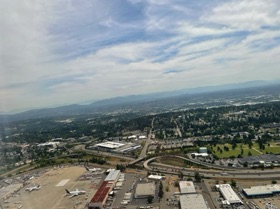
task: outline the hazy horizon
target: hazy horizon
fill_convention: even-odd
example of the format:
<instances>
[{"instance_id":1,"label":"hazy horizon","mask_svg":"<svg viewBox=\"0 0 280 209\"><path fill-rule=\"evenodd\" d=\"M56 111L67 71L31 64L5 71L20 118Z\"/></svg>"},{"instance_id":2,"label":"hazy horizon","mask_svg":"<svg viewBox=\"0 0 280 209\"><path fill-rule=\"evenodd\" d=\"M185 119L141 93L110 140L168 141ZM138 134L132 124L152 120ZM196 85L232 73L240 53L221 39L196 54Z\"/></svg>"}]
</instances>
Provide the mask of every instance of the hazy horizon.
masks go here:
<instances>
[{"instance_id":1,"label":"hazy horizon","mask_svg":"<svg viewBox=\"0 0 280 209\"><path fill-rule=\"evenodd\" d=\"M208 86L214 86L258 80L263 80L267 81L280 79L280 26L280 2L276 0L261 1L257 0L246 1L242 0L205 0L197 1L165 0L160 1L150 0L118 0L110 1L87 0L83 1L63 0L59 1L51 0L38 1L30 0L25 1L3 0L0 6L1 10L0 19L1 34L0 91L1 100L0 105L0 113L12 112L45 107L53 107L70 104L77 104L87 101L123 96L144 94Z\"/></svg>"},{"instance_id":2,"label":"hazy horizon","mask_svg":"<svg viewBox=\"0 0 280 209\"><path fill-rule=\"evenodd\" d=\"M169 91L150 92L145 94L132 94L128 95L104 98L102 99L96 100L80 101L76 103L70 103L58 104L50 106L32 107L31 107L24 109L20 109L14 110L7 112L0 112L0 115L7 115L5 114L11 115L28 111L35 110L45 109L62 107L74 105L88 105L92 104L96 102L103 101L110 99L124 98L132 96L144 96L153 95L164 94L165 96L168 95L167 97L180 95L185 94L193 94L217 92L237 89L241 89L255 87L267 86L272 85L276 85L280 84L280 80L272 80L268 81L260 80L257 80L253 81L249 81L241 83L234 83L222 85L204 86L193 88L184 89L180 89ZM229 88L227 88L227 85L229 85ZM179 92L180 94L177 93Z\"/></svg>"}]
</instances>

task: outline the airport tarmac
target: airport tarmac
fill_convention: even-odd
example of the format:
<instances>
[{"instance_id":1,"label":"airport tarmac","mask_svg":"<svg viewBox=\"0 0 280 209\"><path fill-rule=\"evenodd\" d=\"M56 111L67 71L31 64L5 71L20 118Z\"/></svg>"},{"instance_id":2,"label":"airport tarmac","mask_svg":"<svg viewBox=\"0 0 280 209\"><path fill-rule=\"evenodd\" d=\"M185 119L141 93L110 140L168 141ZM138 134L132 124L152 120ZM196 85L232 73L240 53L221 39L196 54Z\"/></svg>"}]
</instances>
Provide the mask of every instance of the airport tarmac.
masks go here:
<instances>
[{"instance_id":1,"label":"airport tarmac","mask_svg":"<svg viewBox=\"0 0 280 209\"><path fill-rule=\"evenodd\" d=\"M90 200L96 191L96 190L101 179L93 181L91 179L87 180L78 180L81 175L88 173L84 167L74 166L70 166L72 167L53 168L48 171L40 176L32 179L29 184L22 189L16 194L8 199L4 204L4 208L17 208L22 204L22 208L35 209L41 208L44 209L64 209L77 208L75 209L83 208ZM72 191L77 189L86 191L86 194L76 196L72 197L66 196L66 192L65 189ZM40 189L29 192L24 190L31 185L41 185Z\"/></svg>"}]
</instances>

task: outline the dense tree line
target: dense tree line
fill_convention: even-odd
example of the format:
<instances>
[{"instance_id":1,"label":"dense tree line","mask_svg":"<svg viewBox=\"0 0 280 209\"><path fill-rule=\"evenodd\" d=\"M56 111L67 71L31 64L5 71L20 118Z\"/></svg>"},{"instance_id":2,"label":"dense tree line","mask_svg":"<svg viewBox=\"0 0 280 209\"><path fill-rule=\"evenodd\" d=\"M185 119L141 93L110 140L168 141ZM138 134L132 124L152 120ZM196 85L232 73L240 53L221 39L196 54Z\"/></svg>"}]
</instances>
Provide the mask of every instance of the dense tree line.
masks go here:
<instances>
[{"instance_id":1,"label":"dense tree line","mask_svg":"<svg viewBox=\"0 0 280 209\"><path fill-rule=\"evenodd\" d=\"M24 121L12 122L0 125L0 136L3 142L32 143L42 143L54 138L73 138L77 139L84 136L90 136L94 138L102 140L111 137L122 137L127 133L137 130L147 133L151 126L151 122L154 117L154 132L159 139L171 138L179 138L176 131L177 125L182 134L183 138L191 136L197 137L204 136L213 136L214 141L228 140L232 139L219 138L220 135L232 135L237 132L247 132L250 134L244 137L234 136L234 142L250 143L251 139L255 137L255 132L261 127L268 124L280 123L280 102L273 102L264 104L241 106L228 106L213 108L200 108L177 112L171 112L154 115L141 116L136 114L107 115L95 117L80 117L78 116L70 118L70 122L64 122L65 118L49 118L28 120ZM268 134L264 135L259 143L263 144L272 139Z\"/></svg>"}]
</instances>

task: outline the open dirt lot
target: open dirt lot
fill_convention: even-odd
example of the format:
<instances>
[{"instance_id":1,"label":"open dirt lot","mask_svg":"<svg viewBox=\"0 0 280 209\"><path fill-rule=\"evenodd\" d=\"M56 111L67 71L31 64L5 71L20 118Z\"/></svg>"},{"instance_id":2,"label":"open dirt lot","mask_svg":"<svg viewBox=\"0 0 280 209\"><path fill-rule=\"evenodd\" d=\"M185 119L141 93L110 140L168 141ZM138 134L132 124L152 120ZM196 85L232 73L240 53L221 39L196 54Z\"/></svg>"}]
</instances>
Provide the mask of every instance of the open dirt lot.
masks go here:
<instances>
[{"instance_id":1,"label":"open dirt lot","mask_svg":"<svg viewBox=\"0 0 280 209\"><path fill-rule=\"evenodd\" d=\"M4 208L18 208L21 204L23 209L67 209L74 208L78 209L85 208L86 203L89 202L96 190L98 182L92 182L90 179L88 180L79 181L78 178L83 174L87 173L84 167L72 166L74 167L66 167L54 169L51 169L39 177L33 178L28 186L25 186L25 188L31 185L41 185L41 189L30 192L26 191L23 189L18 193L19 195L9 198L9 204L4 206ZM81 190L85 190L86 194L75 196L71 198L66 195L65 189L67 189L70 191L78 189Z\"/></svg>"}]
</instances>

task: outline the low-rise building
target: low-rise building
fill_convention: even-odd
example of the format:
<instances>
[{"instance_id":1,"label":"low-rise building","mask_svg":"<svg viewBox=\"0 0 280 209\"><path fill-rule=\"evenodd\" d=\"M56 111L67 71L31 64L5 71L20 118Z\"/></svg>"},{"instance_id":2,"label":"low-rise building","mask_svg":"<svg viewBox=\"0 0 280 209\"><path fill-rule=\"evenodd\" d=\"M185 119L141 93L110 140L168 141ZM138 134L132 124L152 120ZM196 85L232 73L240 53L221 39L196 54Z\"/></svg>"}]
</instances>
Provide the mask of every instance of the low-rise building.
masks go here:
<instances>
[{"instance_id":1,"label":"low-rise building","mask_svg":"<svg viewBox=\"0 0 280 209\"><path fill-rule=\"evenodd\" d=\"M245 188L242 190L245 195L249 198L260 197L272 196L280 193L280 184L271 184L273 185L257 186L253 186L249 188Z\"/></svg>"},{"instance_id":2,"label":"low-rise building","mask_svg":"<svg viewBox=\"0 0 280 209\"><path fill-rule=\"evenodd\" d=\"M110 192L111 192L114 186L114 182L104 181L100 186L91 200L88 205L88 209L104 208L103 207L108 197Z\"/></svg>"},{"instance_id":3,"label":"low-rise building","mask_svg":"<svg viewBox=\"0 0 280 209\"><path fill-rule=\"evenodd\" d=\"M137 200L138 197L138 199L143 198L148 198L150 196L154 197L155 195L155 191L156 187L154 182L151 182L147 183L141 183L137 184L136 189L134 196Z\"/></svg>"},{"instance_id":4,"label":"low-rise building","mask_svg":"<svg viewBox=\"0 0 280 209\"><path fill-rule=\"evenodd\" d=\"M220 185L216 185L216 187L220 192L224 199L223 204L224 205L242 205L243 203L237 194L235 193L230 184L218 184Z\"/></svg>"},{"instance_id":5,"label":"low-rise building","mask_svg":"<svg viewBox=\"0 0 280 209\"><path fill-rule=\"evenodd\" d=\"M149 175L148 178L148 180L157 181L159 181L165 178L164 176L154 175Z\"/></svg>"},{"instance_id":6,"label":"low-rise building","mask_svg":"<svg viewBox=\"0 0 280 209\"><path fill-rule=\"evenodd\" d=\"M120 143L116 142L108 141L109 142L98 143L100 144L95 144L94 147L99 150L108 151L112 151L116 149L124 146L125 144Z\"/></svg>"},{"instance_id":7,"label":"low-rise building","mask_svg":"<svg viewBox=\"0 0 280 209\"><path fill-rule=\"evenodd\" d=\"M199 153L207 153L207 148L205 147L200 147L199 149Z\"/></svg>"},{"instance_id":8,"label":"low-rise building","mask_svg":"<svg viewBox=\"0 0 280 209\"><path fill-rule=\"evenodd\" d=\"M104 181L110 181L116 183L118 180L121 174L120 170L111 170L108 174Z\"/></svg>"},{"instance_id":9,"label":"low-rise building","mask_svg":"<svg viewBox=\"0 0 280 209\"><path fill-rule=\"evenodd\" d=\"M194 185L192 181L180 181L179 184L181 194L192 194L196 193L196 190Z\"/></svg>"},{"instance_id":10,"label":"low-rise building","mask_svg":"<svg viewBox=\"0 0 280 209\"><path fill-rule=\"evenodd\" d=\"M190 194L186 195L180 195L180 205L181 209L208 209L207 205L202 195L200 194Z\"/></svg>"}]
</instances>

